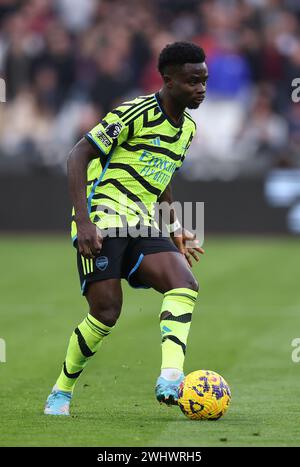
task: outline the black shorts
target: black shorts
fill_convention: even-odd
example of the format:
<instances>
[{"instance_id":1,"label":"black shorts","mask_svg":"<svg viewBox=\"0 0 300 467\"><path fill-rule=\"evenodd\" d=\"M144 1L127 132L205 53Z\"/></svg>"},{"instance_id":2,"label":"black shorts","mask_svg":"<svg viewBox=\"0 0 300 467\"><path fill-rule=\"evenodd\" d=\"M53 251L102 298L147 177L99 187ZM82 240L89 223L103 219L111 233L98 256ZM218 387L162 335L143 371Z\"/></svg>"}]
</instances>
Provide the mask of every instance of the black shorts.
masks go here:
<instances>
[{"instance_id":1,"label":"black shorts","mask_svg":"<svg viewBox=\"0 0 300 467\"><path fill-rule=\"evenodd\" d=\"M172 241L167 237L159 236L161 237L104 237L101 252L99 256L93 259L87 259L80 255L77 249L77 263L79 274L82 294L85 296L89 282L99 281L114 278L123 278L127 280L130 286L137 288L150 288L138 280L136 272L144 256L148 254L170 251L179 252L179 251Z\"/></svg>"}]
</instances>

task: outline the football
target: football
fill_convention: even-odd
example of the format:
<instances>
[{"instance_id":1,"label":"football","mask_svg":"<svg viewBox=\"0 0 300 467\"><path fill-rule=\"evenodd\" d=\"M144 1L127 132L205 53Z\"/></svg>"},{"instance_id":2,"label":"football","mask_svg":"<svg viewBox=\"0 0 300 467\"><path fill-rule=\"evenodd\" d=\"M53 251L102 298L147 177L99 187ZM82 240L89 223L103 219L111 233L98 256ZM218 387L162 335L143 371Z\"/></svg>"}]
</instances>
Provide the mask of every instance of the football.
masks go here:
<instances>
[{"instance_id":1,"label":"football","mask_svg":"<svg viewBox=\"0 0 300 467\"><path fill-rule=\"evenodd\" d=\"M199 370L188 374L180 385L179 392L178 404L183 413L189 418L195 420L216 420L223 416L228 409L231 399L231 392L229 386L222 376L215 372L210 370Z\"/></svg>"}]
</instances>

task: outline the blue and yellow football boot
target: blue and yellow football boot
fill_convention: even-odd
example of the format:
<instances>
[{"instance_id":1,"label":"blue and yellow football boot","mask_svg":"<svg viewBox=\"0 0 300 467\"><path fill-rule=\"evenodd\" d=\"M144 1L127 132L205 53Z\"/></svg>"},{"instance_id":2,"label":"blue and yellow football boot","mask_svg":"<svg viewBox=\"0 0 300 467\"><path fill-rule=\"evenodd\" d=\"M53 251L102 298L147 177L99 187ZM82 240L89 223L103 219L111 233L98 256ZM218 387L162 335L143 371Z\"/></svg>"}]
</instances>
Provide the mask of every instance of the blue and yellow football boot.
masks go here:
<instances>
[{"instance_id":1,"label":"blue and yellow football boot","mask_svg":"<svg viewBox=\"0 0 300 467\"><path fill-rule=\"evenodd\" d=\"M162 377L163 376L158 377L156 384L155 390L156 398L161 404L164 403L167 405L177 405L178 399L178 393L179 387L181 383L184 379L184 373L176 380L168 380Z\"/></svg>"}]
</instances>

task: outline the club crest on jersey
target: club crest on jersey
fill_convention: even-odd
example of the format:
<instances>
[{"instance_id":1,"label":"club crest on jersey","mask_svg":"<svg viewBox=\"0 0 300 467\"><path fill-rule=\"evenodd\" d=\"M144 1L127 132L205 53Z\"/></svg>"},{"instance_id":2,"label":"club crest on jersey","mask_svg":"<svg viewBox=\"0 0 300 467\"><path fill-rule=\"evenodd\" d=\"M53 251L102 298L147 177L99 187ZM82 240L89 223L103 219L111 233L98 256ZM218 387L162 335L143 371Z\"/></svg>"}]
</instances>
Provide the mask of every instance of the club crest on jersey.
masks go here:
<instances>
[{"instance_id":1,"label":"club crest on jersey","mask_svg":"<svg viewBox=\"0 0 300 467\"><path fill-rule=\"evenodd\" d=\"M111 124L110 124L106 127L105 132L107 135L113 139L117 138L121 131L123 126L122 125L121 123L113 123Z\"/></svg>"},{"instance_id":2,"label":"club crest on jersey","mask_svg":"<svg viewBox=\"0 0 300 467\"><path fill-rule=\"evenodd\" d=\"M95 261L96 266L99 270L103 271L107 268L108 264L108 258L105 256L99 256L101 257L97 257Z\"/></svg>"}]
</instances>

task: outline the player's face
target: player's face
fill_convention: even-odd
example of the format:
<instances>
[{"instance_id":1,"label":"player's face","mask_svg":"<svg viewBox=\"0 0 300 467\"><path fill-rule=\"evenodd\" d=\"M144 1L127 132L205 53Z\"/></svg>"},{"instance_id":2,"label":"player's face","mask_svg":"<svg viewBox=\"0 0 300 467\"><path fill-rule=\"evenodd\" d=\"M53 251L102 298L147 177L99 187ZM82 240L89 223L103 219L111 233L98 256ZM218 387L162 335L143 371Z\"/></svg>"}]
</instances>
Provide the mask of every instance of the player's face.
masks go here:
<instances>
[{"instance_id":1,"label":"player's face","mask_svg":"<svg viewBox=\"0 0 300 467\"><path fill-rule=\"evenodd\" d=\"M180 106L195 109L202 103L205 97L206 89L206 85L208 77L208 72L207 65L204 63L191 64L193 63L187 63L182 66L172 75L168 84L169 92L174 99Z\"/></svg>"}]
</instances>

